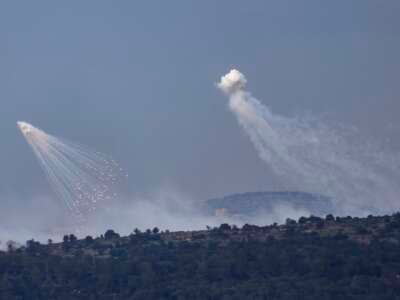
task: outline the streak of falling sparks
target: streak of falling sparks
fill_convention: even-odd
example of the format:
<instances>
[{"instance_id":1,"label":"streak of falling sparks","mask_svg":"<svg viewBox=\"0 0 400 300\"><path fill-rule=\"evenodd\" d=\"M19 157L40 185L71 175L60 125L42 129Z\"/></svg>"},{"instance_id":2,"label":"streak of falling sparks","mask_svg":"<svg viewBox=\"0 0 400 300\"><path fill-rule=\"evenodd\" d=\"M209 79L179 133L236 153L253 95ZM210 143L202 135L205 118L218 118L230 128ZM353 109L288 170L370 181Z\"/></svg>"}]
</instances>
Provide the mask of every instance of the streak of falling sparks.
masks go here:
<instances>
[{"instance_id":1,"label":"streak of falling sparks","mask_svg":"<svg viewBox=\"0 0 400 300\"><path fill-rule=\"evenodd\" d=\"M52 136L26 122L16 122L23 135L33 150L49 182L57 196L62 199L66 206L75 217L79 226L84 225L89 214L97 209L100 204L105 201L115 200L117 196L115 189L118 179L124 176L128 177L116 161L99 152L93 151L82 145Z\"/></svg>"}]
</instances>

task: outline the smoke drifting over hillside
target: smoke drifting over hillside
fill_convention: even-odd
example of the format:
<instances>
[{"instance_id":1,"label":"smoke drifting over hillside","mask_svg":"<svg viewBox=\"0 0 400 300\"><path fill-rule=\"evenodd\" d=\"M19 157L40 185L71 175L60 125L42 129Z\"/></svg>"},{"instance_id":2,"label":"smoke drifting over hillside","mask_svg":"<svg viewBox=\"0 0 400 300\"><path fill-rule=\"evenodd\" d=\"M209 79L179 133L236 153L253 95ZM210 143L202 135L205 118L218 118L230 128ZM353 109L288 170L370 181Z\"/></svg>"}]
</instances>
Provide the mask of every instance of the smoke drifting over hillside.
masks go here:
<instances>
[{"instance_id":1,"label":"smoke drifting over hillside","mask_svg":"<svg viewBox=\"0 0 400 300\"><path fill-rule=\"evenodd\" d=\"M372 213L390 213L399 208L399 201L400 188L398 182L400 178L400 161L397 155L383 151L379 146L379 142L362 140L355 130L341 126L326 123L317 118L291 118L275 114L267 107L249 93L243 89L247 81L244 75L237 70L232 70L221 78L218 87L229 96L229 108L236 117L241 127L249 137L260 157L280 178L281 182L290 189L319 193L331 197L335 203L335 209L338 214L347 214L364 215Z\"/></svg>"},{"instance_id":2,"label":"smoke drifting over hillside","mask_svg":"<svg viewBox=\"0 0 400 300\"><path fill-rule=\"evenodd\" d=\"M262 210L255 213L249 218L244 218L232 215L215 215L214 210L206 212L205 202L196 200L178 189L170 186L164 186L152 193L145 195L139 195L120 197L113 202L101 207L89 217L86 224L77 231L71 216L56 199L49 197L35 197L31 199L12 199L8 197L9 206L0 211L0 249L6 248L7 243L10 239L23 245L28 240L32 238L45 243L49 238L56 242L62 240L63 235L73 233L82 238L88 235L97 236L104 233L108 228L124 235L129 235L136 227L143 231L157 227L162 230L178 231L183 230L204 230L208 226L218 226L222 223L234 224L241 226L247 223L259 225L271 224L275 222L282 223L288 218L296 219L303 215L307 216L311 214L305 209L297 209L286 203L278 203L269 210ZM47 209L38 209L38 203Z\"/></svg>"}]
</instances>

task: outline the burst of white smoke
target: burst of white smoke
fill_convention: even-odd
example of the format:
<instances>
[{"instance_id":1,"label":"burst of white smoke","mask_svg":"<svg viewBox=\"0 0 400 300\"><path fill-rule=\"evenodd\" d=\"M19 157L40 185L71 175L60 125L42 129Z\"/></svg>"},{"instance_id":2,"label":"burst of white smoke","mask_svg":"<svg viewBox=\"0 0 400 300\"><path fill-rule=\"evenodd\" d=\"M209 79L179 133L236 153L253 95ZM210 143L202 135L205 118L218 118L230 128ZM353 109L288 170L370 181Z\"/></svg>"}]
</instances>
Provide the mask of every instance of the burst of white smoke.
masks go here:
<instances>
[{"instance_id":1,"label":"burst of white smoke","mask_svg":"<svg viewBox=\"0 0 400 300\"><path fill-rule=\"evenodd\" d=\"M370 213L387 213L399 209L400 205L398 198L400 191L398 183L400 176L400 159L391 153L382 152L375 144L361 140L356 134L347 128L341 127L337 128L316 118L291 118L275 114L266 106L243 89L247 81L244 75L237 70L232 70L222 78L218 86L229 98L229 108L236 117L239 123L254 145L260 157L279 177L283 185L296 190L302 190L328 195L335 201L337 212L341 214L353 214L364 215Z\"/></svg>"},{"instance_id":2,"label":"burst of white smoke","mask_svg":"<svg viewBox=\"0 0 400 300\"><path fill-rule=\"evenodd\" d=\"M238 117L240 116L244 117L248 119L252 119L252 122L259 123L264 121L263 118L258 117L257 111L246 99L252 96L249 93L243 90L247 82L246 76L236 69L231 69L226 75L222 76L219 83L217 84L218 88L230 97L229 107L234 113L238 113Z\"/></svg>"},{"instance_id":3,"label":"burst of white smoke","mask_svg":"<svg viewBox=\"0 0 400 300\"><path fill-rule=\"evenodd\" d=\"M220 82L218 83L218 87L224 92L228 95L240 90L245 87L247 81L245 77L242 73L235 69L232 69L230 72L223 76L221 78Z\"/></svg>"},{"instance_id":4,"label":"burst of white smoke","mask_svg":"<svg viewBox=\"0 0 400 300\"><path fill-rule=\"evenodd\" d=\"M73 143L50 135L26 122L16 122L24 137L31 147L46 175L48 180L57 196L62 200L78 222L79 226L83 225L86 221L88 215L92 214L102 202L116 200L116 186L122 174L122 168L112 159L100 153L87 148L79 144Z\"/></svg>"}]
</instances>

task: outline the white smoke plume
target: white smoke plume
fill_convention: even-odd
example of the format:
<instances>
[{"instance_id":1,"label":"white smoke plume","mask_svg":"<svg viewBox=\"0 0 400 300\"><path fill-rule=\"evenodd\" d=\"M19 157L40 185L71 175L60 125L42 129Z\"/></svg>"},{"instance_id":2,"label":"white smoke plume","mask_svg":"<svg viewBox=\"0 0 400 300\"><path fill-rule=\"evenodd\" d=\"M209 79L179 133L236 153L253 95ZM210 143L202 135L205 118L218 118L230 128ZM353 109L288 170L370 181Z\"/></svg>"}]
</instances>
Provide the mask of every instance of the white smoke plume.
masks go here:
<instances>
[{"instance_id":1,"label":"white smoke plume","mask_svg":"<svg viewBox=\"0 0 400 300\"><path fill-rule=\"evenodd\" d=\"M96 210L99 204L115 199L117 194L115 190L116 184L120 181L123 170L116 161L106 155L90 149L80 144L70 142L64 139L53 136L26 122L19 121L17 125L26 140L31 147L47 178L54 191L57 195L71 212L76 221L78 226L85 223L88 216Z\"/></svg>"},{"instance_id":2,"label":"white smoke plume","mask_svg":"<svg viewBox=\"0 0 400 300\"><path fill-rule=\"evenodd\" d=\"M20 245L24 245L27 240L34 239L43 243L50 239L54 242L60 242L65 234L74 234L83 239L86 235L99 236L110 228L123 235L129 235L136 227L142 231L156 227L162 230L178 231L183 230L205 230L207 226L214 227L219 226L222 222L242 226L246 223L261 225L276 223L284 223L287 218L297 219L301 216L308 216L309 212L305 210L299 210L289 205L277 205L270 211L260 211L249 219L245 219L235 216L218 216L207 213L202 209L203 202L196 200L179 189L170 185L164 185L151 193L138 195L120 197L110 205L102 207L88 218L86 225L77 232L73 221L60 203L51 197L46 196L26 198L22 199L10 196L0 196L4 204L0 213L0 250L7 249L7 241L13 241ZM37 209L38 203L47 209Z\"/></svg>"},{"instance_id":3,"label":"white smoke plume","mask_svg":"<svg viewBox=\"0 0 400 300\"><path fill-rule=\"evenodd\" d=\"M228 94L230 94L244 88L247 82L247 81L244 75L237 70L233 68L230 72L223 76L221 78L220 82L218 83L218 87L223 91Z\"/></svg>"},{"instance_id":4,"label":"white smoke plume","mask_svg":"<svg viewBox=\"0 0 400 300\"><path fill-rule=\"evenodd\" d=\"M221 78L218 87L229 96L229 108L236 117L239 123L254 145L260 157L278 176L281 182L290 189L318 193L330 196L335 203L336 213L341 214L347 214L366 215L372 213L390 213L400 208L400 187L398 183L400 178L400 160L398 155L384 151L379 147L378 143L362 140L356 131L342 126L334 126L316 118L291 118L275 114L267 107L249 93L243 89L247 81L244 75L237 70L232 70Z\"/></svg>"}]
</instances>

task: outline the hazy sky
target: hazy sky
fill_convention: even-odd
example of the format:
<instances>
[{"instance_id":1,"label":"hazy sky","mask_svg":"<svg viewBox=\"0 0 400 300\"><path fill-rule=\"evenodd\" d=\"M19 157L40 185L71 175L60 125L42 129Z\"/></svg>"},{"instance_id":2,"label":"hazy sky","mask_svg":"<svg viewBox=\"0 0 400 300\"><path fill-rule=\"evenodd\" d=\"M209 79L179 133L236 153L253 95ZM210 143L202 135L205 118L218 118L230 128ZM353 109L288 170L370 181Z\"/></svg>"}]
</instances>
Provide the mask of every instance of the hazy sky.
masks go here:
<instances>
[{"instance_id":1,"label":"hazy sky","mask_svg":"<svg viewBox=\"0 0 400 300\"><path fill-rule=\"evenodd\" d=\"M291 116L307 112L317 115L330 114L333 120L354 124L364 134L382 138L396 150L400 149L400 83L400 4L399 0L371 1L231 1L0 1L0 197L15 195L22 199L28 195L46 193L49 189L43 174L30 149L16 128L16 121L25 120L52 134L82 143L116 158L129 171L132 190L136 192L150 191L161 185L170 184L199 199L237 192L271 189L271 180L267 168L259 159L254 149L227 108L227 100L214 85L232 67L238 68L248 79L248 89L275 112Z\"/></svg>"}]
</instances>

